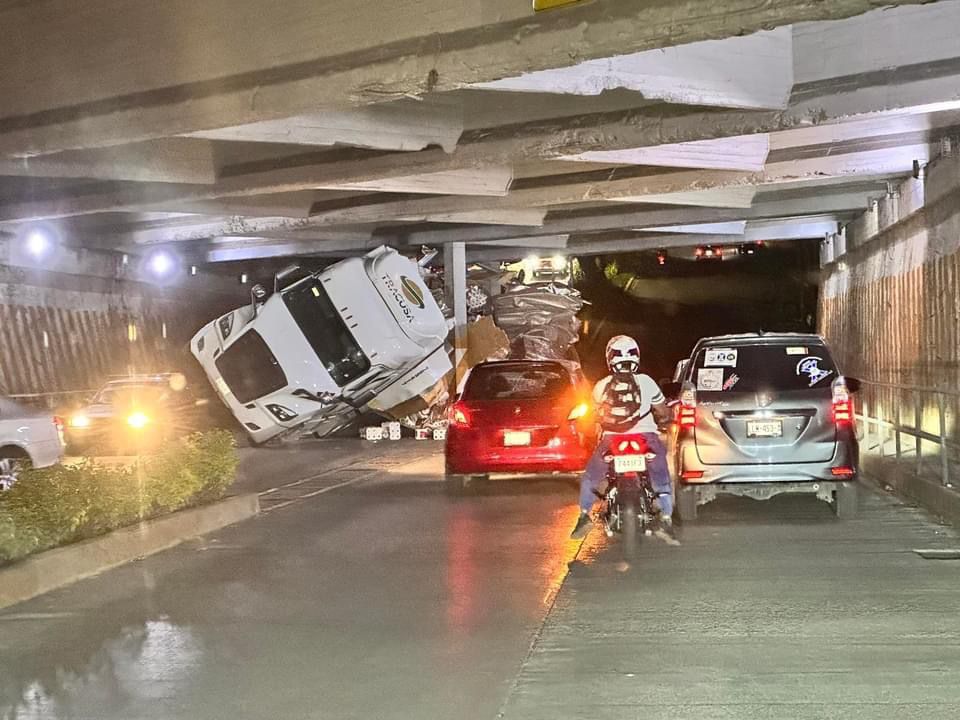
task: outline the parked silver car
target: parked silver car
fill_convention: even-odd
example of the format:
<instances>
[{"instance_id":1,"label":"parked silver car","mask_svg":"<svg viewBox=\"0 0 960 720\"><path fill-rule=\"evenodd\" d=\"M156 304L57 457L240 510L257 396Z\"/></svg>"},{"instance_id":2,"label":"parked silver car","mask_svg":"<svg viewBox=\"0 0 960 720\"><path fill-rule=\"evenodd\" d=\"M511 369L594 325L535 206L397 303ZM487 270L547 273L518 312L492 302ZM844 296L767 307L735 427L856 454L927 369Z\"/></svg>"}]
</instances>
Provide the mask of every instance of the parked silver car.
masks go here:
<instances>
[{"instance_id":1,"label":"parked silver car","mask_svg":"<svg viewBox=\"0 0 960 720\"><path fill-rule=\"evenodd\" d=\"M822 337L804 334L750 334L707 338L700 340L680 372L679 382L670 384L668 391L676 396L676 424L672 441L672 458L678 482L678 511L685 522L696 518L698 507L715 499L720 494L735 494L762 500L784 492L810 492L833 504L838 517L856 514L859 453L851 394L859 389L859 381L841 375Z\"/></svg>"},{"instance_id":2,"label":"parked silver car","mask_svg":"<svg viewBox=\"0 0 960 720\"><path fill-rule=\"evenodd\" d=\"M21 470L28 464L40 468L57 464L62 460L64 452L63 424L61 420L47 412L31 409L4 397L0 397L0 489L5 489L15 482Z\"/></svg>"}]
</instances>

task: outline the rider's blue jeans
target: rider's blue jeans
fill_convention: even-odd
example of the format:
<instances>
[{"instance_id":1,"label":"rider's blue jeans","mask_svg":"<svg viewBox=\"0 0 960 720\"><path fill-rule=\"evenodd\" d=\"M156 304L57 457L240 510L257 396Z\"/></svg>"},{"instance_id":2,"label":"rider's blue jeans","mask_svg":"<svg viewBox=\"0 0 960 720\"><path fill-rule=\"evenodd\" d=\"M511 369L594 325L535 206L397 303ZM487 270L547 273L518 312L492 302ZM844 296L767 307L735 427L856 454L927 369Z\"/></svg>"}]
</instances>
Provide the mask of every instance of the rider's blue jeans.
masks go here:
<instances>
[{"instance_id":1,"label":"rider's blue jeans","mask_svg":"<svg viewBox=\"0 0 960 720\"><path fill-rule=\"evenodd\" d=\"M651 452L656 453L656 458L649 460L647 466L652 487L659 496L658 502L665 517L672 516L673 508L672 485L666 459L666 449L658 433L643 433ZM590 510L597 498L594 493L605 480L609 464L604 458L609 448L609 438L602 438L590 459L581 478L580 497L580 509L585 512Z\"/></svg>"}]
</instances>

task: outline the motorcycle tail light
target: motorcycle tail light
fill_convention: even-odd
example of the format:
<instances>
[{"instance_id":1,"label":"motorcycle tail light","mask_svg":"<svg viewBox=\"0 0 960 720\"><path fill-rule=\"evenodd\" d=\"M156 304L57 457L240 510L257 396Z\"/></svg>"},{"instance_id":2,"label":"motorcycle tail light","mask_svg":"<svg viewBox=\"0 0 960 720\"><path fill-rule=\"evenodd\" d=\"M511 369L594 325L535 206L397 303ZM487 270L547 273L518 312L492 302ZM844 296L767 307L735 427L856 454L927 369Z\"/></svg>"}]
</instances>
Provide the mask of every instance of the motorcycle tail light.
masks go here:
<instances>
[{"instance_id":1,"label":"motorcycle tail light","mask_svg":"<svg viewBox=\"0 0 960 720\"><path fill-rule=\"evenodd\" d=\"M610 451L612 455L646 455L648 451L648 447L644 437L637 435L623 435L613 437L610 442Z\"/></svg>"}]
</instances>

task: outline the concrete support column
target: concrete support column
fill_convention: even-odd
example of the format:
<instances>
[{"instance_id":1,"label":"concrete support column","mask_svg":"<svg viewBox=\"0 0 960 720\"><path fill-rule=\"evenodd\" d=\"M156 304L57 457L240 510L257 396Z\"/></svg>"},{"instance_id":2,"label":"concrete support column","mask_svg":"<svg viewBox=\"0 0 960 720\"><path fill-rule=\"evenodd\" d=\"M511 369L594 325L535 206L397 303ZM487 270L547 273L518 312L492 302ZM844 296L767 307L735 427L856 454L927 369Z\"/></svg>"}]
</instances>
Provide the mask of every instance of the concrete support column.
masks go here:
<instances>
[{"instance_id":1,"label":"concrete support column","mask_svg":"<svg viewBox=\"0 0 960 720\"><path fill-rule=\"evenodd\" d=\"M461 242L455 242L444 245L444 262L445 298L448 305L454 310L455 330L454 338L456 387L459 392L466 370L464 362L467 350L466 258L465 251L465 244Z\"/></svg>"}]
</instances>

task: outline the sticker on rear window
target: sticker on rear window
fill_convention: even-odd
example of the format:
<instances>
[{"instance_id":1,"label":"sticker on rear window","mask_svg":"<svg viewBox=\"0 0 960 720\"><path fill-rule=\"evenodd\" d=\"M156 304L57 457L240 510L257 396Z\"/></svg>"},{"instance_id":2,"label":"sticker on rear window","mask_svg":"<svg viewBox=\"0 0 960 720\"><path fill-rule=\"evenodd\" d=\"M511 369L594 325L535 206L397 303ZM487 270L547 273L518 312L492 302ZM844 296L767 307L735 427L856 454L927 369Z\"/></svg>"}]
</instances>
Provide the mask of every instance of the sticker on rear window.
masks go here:
<instances>
[{"instance_id":1,"label":"sticker on rear window","mask_svg":"<svg viewBox=\"0 0 960 720\"><path fill-rule=\"evenodd\" d=\"M833 374L833 370L827 370L820 368L820 364L824 359L815 356L805 357L805 358L798 363L796 370L797 376L806 375L808 380L809 387L813 387Z\"/></svg>"},{"instance_id":2,"label":"sticker on rear window","mask_svg":"<svg viewBox=\"0 0 960 720\"><path fill-rule=\"evenodd\" d=\"M706 352L704 365L707 367L737 367L738 351L735 349L708 349Z\"/></svg>"},{"instance_id":3,"label":"sticker on rear window","mask_svg":"<svg viewBox=\"0 0 960 720\"><path fill-rule=\"evenodd\" d=\"M731 389L739 382L740 378L737 374L733 373L723 384L722 389L726 391Z\"/></svg>"},{"instance_id":4,"label":"sticker on rear window","mask_svg":"<svg viewBox=\"0 0 960 720\"><path fill-rule=\"evenodd\" d=\"M786 347L786 355L808 355L808 348L804 347Z\"/></svg>"},{"instance_id":5,"label":"sticker on rear window","mask_svg":"<svg viewBox=\"0 0 960 720\"><path fill-rule=\"evenodd\" d=\"M702 368L698 370L697 383L697 389L700 391L718 391L722 389L723 383L723 376L724 372L722 368Z\"/></svg>"}]
</instances>

